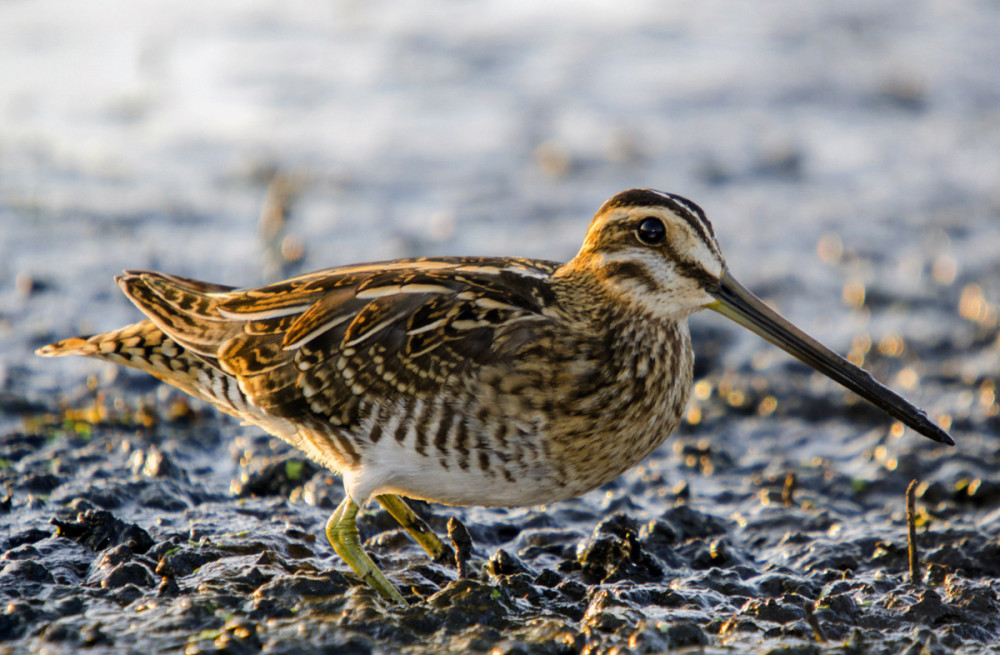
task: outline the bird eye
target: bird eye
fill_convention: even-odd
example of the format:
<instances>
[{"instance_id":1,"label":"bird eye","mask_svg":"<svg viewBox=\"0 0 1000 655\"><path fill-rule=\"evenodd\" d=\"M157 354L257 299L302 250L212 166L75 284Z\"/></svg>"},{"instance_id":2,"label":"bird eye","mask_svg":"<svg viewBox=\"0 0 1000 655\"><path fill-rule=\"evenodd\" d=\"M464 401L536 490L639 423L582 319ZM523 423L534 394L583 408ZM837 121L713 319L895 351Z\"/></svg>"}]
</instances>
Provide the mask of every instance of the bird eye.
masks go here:
<instances>
[{"instance_id":1,"label":"bird eye","mask_svg":"<svg viewBox=\"0 0 1000 655\"><path fill-rule=\"evenodd\" d=\"M647 217L638 225L637 234L638 238L643 244L650 245L657 245L664 242L666 234L666 230L663 223L659 218Z\"/></svg>"}]
</instances>

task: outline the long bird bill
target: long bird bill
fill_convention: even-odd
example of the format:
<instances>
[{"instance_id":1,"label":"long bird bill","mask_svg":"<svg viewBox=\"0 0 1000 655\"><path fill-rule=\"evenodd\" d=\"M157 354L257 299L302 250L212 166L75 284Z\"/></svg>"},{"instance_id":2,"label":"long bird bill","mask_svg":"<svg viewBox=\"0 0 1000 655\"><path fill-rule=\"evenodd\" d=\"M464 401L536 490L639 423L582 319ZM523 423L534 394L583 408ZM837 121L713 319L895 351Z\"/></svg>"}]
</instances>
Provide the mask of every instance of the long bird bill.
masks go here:
<instances>
[{"instance_id":1,"label":"long bird bill","mask_svg":"<svg viewBox=\"0 0 1000 655\"><path fill-rule=\"evenodd\" d=\"M718 289L711 294L718 300L707 306L747 328L868 401L894 418L932 440L954 446L954 441L948 433L936 424L922 411L874 379L871 375L824 346L772 310L725 271Z\"/></svg>"}]
</instances>

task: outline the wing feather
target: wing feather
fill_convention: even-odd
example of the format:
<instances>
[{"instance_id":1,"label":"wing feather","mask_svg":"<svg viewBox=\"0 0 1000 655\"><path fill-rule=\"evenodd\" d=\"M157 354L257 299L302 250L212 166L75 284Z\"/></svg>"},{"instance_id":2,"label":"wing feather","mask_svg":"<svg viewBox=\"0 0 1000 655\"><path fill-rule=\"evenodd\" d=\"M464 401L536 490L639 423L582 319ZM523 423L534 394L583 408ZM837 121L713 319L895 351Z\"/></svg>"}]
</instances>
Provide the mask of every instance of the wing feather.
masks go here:
<instances>
[{"instance_id":1,"label":"wing feather","mask_svg":"<svg viewBox=\"0 0 1000 655\"><path fill-rule=\"evenodd\" d=\"M348 426L362 419L377 405L395 401L403 394L417 398L431 396L473 372L470 367L500 363L516 354L513 350L531 341L532 325L551 321L544 313L552 299L547 280L559 265L553 262L480 258L440 258L374 263L320 271L261 288L241 290L158 273L130 272L120 278L121 287L164 333L192 352L216 361L219 369L236 378L251 403L270 415Z\"/></svg>"}]
</instances>

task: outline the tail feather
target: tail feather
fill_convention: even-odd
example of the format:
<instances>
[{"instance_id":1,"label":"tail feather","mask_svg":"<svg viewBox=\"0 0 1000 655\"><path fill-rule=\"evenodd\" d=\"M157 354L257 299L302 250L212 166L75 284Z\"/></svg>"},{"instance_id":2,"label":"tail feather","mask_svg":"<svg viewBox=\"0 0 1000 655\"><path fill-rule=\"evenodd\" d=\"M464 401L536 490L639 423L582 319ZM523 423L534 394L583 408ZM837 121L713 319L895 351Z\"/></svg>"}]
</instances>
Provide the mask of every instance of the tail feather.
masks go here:
<instances>
[{"instance_id":1,"label":"tail feather","mask_svg":"<svg viewBox=\"0 0 1000 655\"><path fill-rule=\"evenodd\" d=\"M173 274L136 270L125 270L119 278L135 276L145 276L154 277L171 282L175 286L191 292L200 294L221 293L226 293L234 290L235 287L207 282L184 276Z\"/></svg>"},{"instance_id":2,"label":"tail feather","mask_svg":"<svg viewBox=\"0 0 1000 655\"><path fill-rule=\"evenodd\" d=\"M238 417L252 421L263 417L258 402L260 396L270 396L297 383L299 369L289 365L294 354L281 347L286 328L298 318L286 312L249 319L220 311L220 306L240 294L231 287L207 283L184 277L144 271L127 271L116 279L123 291L146 316L146 320L103 334L70 338L41 348L35 353L47 357L74 355L87 356L138 369Z\"/></svg>"},{"instance_id":3,"label":"tail feather","mask_svg":"<svg viewBox=\"0 0 1000 655\"><path fill-rule=\"evenodd\" d=\"M131 365L140 368L146 344L161 347L167 341L166 349L168 353L180 349L171 341L149 320L144 320L110 332L89 336L88 335L69 338L36 349L35 354L42 357L79 356L88 356L111 361L117 364Z\"/></svg>"},{"instance_id":4,"label":"tail feather","mask_svg":"<svg viewBox=\"0 0 1000 655\"><path fill-rule=\"evenodd\" d=\"M220 285L213 285L181 277L152 272L128 272L115 278L127 296L167 335L186 349L204 356L216 358L220 345L242 331L242 323L221 316L218 306L224 296L218 295L231 289Z\"/></svg>"},{"instance_id":5,"label":"tail feather","mask_svg":"<svg viewBox=\"0 0 1000 655\"><path fill-rule=\"evenodd\" d=\"M74 355L85 356L91 356L97 354L99 348L97 342L91 341L92 337L86 336L68 338L39 348L34 351L35 355L43 357L57 357Z\"/></svg>"},{"instance_id":6,"label":"tail feather","mask_svg":"<svg viewBox=\"0 0 1000 655\"><path fill-rule=\"evenodd\" d=\"M247 400L235 378L223 372L213 360L189 351L162 331L152 320L144 320L113 331L95 335L70 338L40 348L34 352L42 357L54 357L74 355L91 357L141 370L234 416L241 416L247 411Z\"/></svg>"}]
</instances>

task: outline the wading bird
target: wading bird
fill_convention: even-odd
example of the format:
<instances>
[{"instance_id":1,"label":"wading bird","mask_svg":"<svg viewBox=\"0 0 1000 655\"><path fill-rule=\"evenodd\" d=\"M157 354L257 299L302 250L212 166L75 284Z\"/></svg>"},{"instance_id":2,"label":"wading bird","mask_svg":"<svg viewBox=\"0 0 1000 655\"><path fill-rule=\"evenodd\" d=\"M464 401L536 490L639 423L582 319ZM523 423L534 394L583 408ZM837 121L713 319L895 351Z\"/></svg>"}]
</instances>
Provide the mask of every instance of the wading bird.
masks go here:
<instances>
[{"instance_id":1,"label":"wading bird","mask_svg":"<svg viewBox=\"0 0 1000 655\"><path fill-rule=\"evenodd\" d=\"M745 326L929 438L951 446L953 439L917 408L779 316L731 277L709 222L700 207L678 195L637 188L617 194L597 210L578 255L566 263L518 258L453 257L409 259L331 268L255 289L238 289L155 272L128 272L117 278L121 289L148 318L113 332L64 340L36 351L43 356L84 355L140 369L298 447L316 461L343 476L346 496L327 522L326 533L336 552L382 596L403 603L404 599L362 549L355 520L360 507L373 497L435 558L446 548L404 502L402 496L455 505L527 506L573 498L613 480L651 454L680 423L691 388L693 357L686 317L702 308L712 309Z\"/></svg>"}]
</instances>

